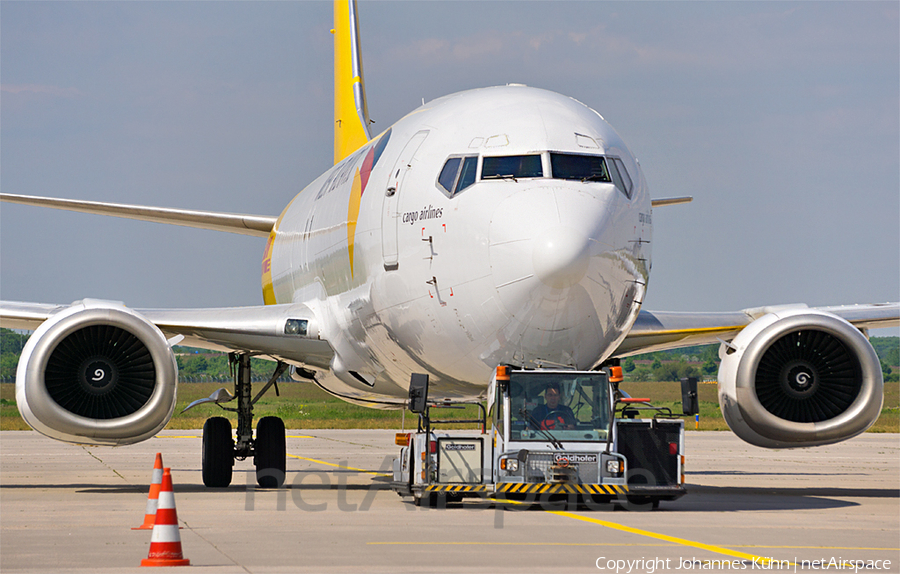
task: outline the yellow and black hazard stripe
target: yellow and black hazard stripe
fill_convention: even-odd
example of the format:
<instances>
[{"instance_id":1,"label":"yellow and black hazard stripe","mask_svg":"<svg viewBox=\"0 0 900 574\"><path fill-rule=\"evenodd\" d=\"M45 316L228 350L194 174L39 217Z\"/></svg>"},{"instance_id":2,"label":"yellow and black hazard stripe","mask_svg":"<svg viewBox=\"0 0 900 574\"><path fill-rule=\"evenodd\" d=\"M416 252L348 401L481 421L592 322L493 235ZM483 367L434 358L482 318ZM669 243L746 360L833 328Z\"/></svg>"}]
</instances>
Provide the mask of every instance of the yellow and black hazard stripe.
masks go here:
<instances>
[{"instance_id":1,"label":"yellow and black hazard stripe","mask_svg":"<svg viewBox=\"0 0 900 574\"><path fill-rule=\"evenodd\" d=\"M596 495L610 495L625 494L629 491L627 485L574 484L567 484L559 483L555 484L541 483L502 483L495 490L496 493L512 494L573 494Z\"/></svg>"},{"instance_id":2,"label":"yellow and black hazard stripe","mask_svg":"<svg viewBox=\"0 0 900 574\"><path fill-rule=\"evenodd\" d=\"M462 493L475 492L488 492L488 485L464 485L458 484L456 485L429 485L425 488L425 492L437 492L454 493L458 492Z\"/></svg>"}]
</instances>

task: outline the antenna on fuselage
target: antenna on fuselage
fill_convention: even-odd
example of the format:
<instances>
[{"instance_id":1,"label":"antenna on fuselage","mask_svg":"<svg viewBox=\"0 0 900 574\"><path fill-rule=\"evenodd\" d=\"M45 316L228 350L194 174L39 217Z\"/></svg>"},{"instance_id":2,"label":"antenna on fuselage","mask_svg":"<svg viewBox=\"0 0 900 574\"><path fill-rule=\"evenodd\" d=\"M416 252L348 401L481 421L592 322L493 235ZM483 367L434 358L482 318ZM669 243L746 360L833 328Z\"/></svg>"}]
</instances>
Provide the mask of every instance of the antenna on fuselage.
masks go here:
<instances>
[{"instance_id":1,"label":"antenna on fuselage","mask_svg":"<svg viewBox=\"0 0 900 574\"><path fill-rule=\"evenodd\" d=\"M334 163L336 164L369 141L368 125L371 121L368 114L365 91L360 47L356 0L334 0L334 27L331 31L334 36Z\"/></svg>"}]
</instances>

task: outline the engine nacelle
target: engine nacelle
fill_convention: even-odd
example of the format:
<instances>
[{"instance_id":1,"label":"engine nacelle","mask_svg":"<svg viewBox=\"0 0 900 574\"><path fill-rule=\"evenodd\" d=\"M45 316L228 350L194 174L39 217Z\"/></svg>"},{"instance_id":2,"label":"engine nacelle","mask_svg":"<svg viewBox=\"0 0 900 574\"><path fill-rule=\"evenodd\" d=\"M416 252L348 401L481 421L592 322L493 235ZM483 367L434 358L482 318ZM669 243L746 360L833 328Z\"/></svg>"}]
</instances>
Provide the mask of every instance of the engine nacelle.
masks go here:
<instances>
[{"instance_id":1,"label":"engine nacelle","mask_svg":"<svg viewBox=\"0 0 900 574\"><path fill-rule=\"evenodd\" d=\"M720 408L729 427L742 439L757 446L772 448L804 447L831 444L854 437L869 428L879 416L883 401L883 378L879 360L867 338L850 323L832 314L814 310L797 308L768 314L752 322L732 342L721 345L718 389Z\"/></svg>"},{"instance_id":2,"label":"engine nacelle","mask_svg":"<svg viewBox=\"0 0 900 574\"><path fill-rule=\"evenodd\" d=\"M16 399L21 416L32 428L49 437L71 443L115 446L139 442L153 436L166 425L173 413L176 401L177 367L175 357L162 332L153 324L132 310L119 303L93 300L84 300L55 315L40 325L24 347L17 370Z\"/></svg>"}]
</instances>

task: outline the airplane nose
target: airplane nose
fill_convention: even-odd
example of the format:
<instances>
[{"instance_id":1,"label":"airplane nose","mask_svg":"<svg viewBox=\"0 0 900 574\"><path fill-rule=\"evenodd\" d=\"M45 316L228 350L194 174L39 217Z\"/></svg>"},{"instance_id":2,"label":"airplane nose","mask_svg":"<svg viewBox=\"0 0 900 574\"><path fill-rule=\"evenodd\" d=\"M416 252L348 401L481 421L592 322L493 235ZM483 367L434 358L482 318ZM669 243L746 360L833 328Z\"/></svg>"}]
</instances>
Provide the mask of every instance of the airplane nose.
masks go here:
<instances>
[{"instance_id":1,"label":"airplane nose","mask_svg":"<svg viewBox=\"0 0 900 574\"><path fill-rule=\"evenodd\" d=\"M534 241L532 258L535 275L547 286L557 289L562 289L570 287L579 283L587 271L590 258L590 242L584 233L563 225L557 225L537 234Z\"/></svg>"},{"instance_id":2,"label":"airplane nose","mask_svg":"<svg viewBox=\"0 0 900 574\"><path fill-rule=\"evenodd\" d=\"M553 186L537 186L513 193L497 207L490 224L490 243L491 265L496 288L501 292L501 299L509 299L508 295L525 291L535 295L542 294L547 295L574 287L583 281L604 251L603 237L606 231L609 210L605 197ZM511 307L518 307L516 295L509 300Z\"/></svg>"},{"instance_id":3,"label":"airplane nose","mask_svg":"<svg viewBox=\"0 0 900 574\"><path fill-rule=\"evenodd\" d=\"M623 320L632 306L625 293L634 282L634 276L616 241L621 223L616 221L615 190L599 188L583 189L576 186L537 185L510 195L498 205L491 218L490 231L490 260L497 302L507 319L501 336L516 343L514 355L495 359L528 366L552 364L589 368L619 334Z\"/></svg>"}]
</instances>

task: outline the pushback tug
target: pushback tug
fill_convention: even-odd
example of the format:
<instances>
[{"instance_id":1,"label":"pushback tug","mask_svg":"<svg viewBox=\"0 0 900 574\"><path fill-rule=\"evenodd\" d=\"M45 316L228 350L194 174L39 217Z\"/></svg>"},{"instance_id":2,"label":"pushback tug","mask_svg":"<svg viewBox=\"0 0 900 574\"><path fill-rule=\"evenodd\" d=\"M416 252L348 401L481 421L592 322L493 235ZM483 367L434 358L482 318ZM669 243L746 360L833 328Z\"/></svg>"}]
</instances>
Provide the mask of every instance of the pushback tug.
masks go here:
<instances>
[{"instance_id":1,"label":"pushback tug","mask_svg":"<svg viewBox=\"0 0 900 574\"><path fill-rule=\"evenodd\" d=\"M684 422L668 409L653 407L648 400L631 398L617 387L622 379L620 367L595 371L518 370L499 365L489 385L487 403L458 401L429 402L427 375L413 375L410 387L410 410L419 415L417 432L397 434L397 444L402 446L399 457L393 461L393 488L400 496L412 496L416 505L432 505L469 497L512 499L540 502L563 498L593 503L611 503L624 506L636 504L658 506L661 500L674 500L684 495ZM434 419L435 410L464 408L470 404L482 414L476 419ZM696 410L696 379L683 382L686 415ZM436 431L435 427L452 423L479 424L479 431ZM651 413L648 418L636 418L640 412Z\"/></svg>"}]
</instances>

